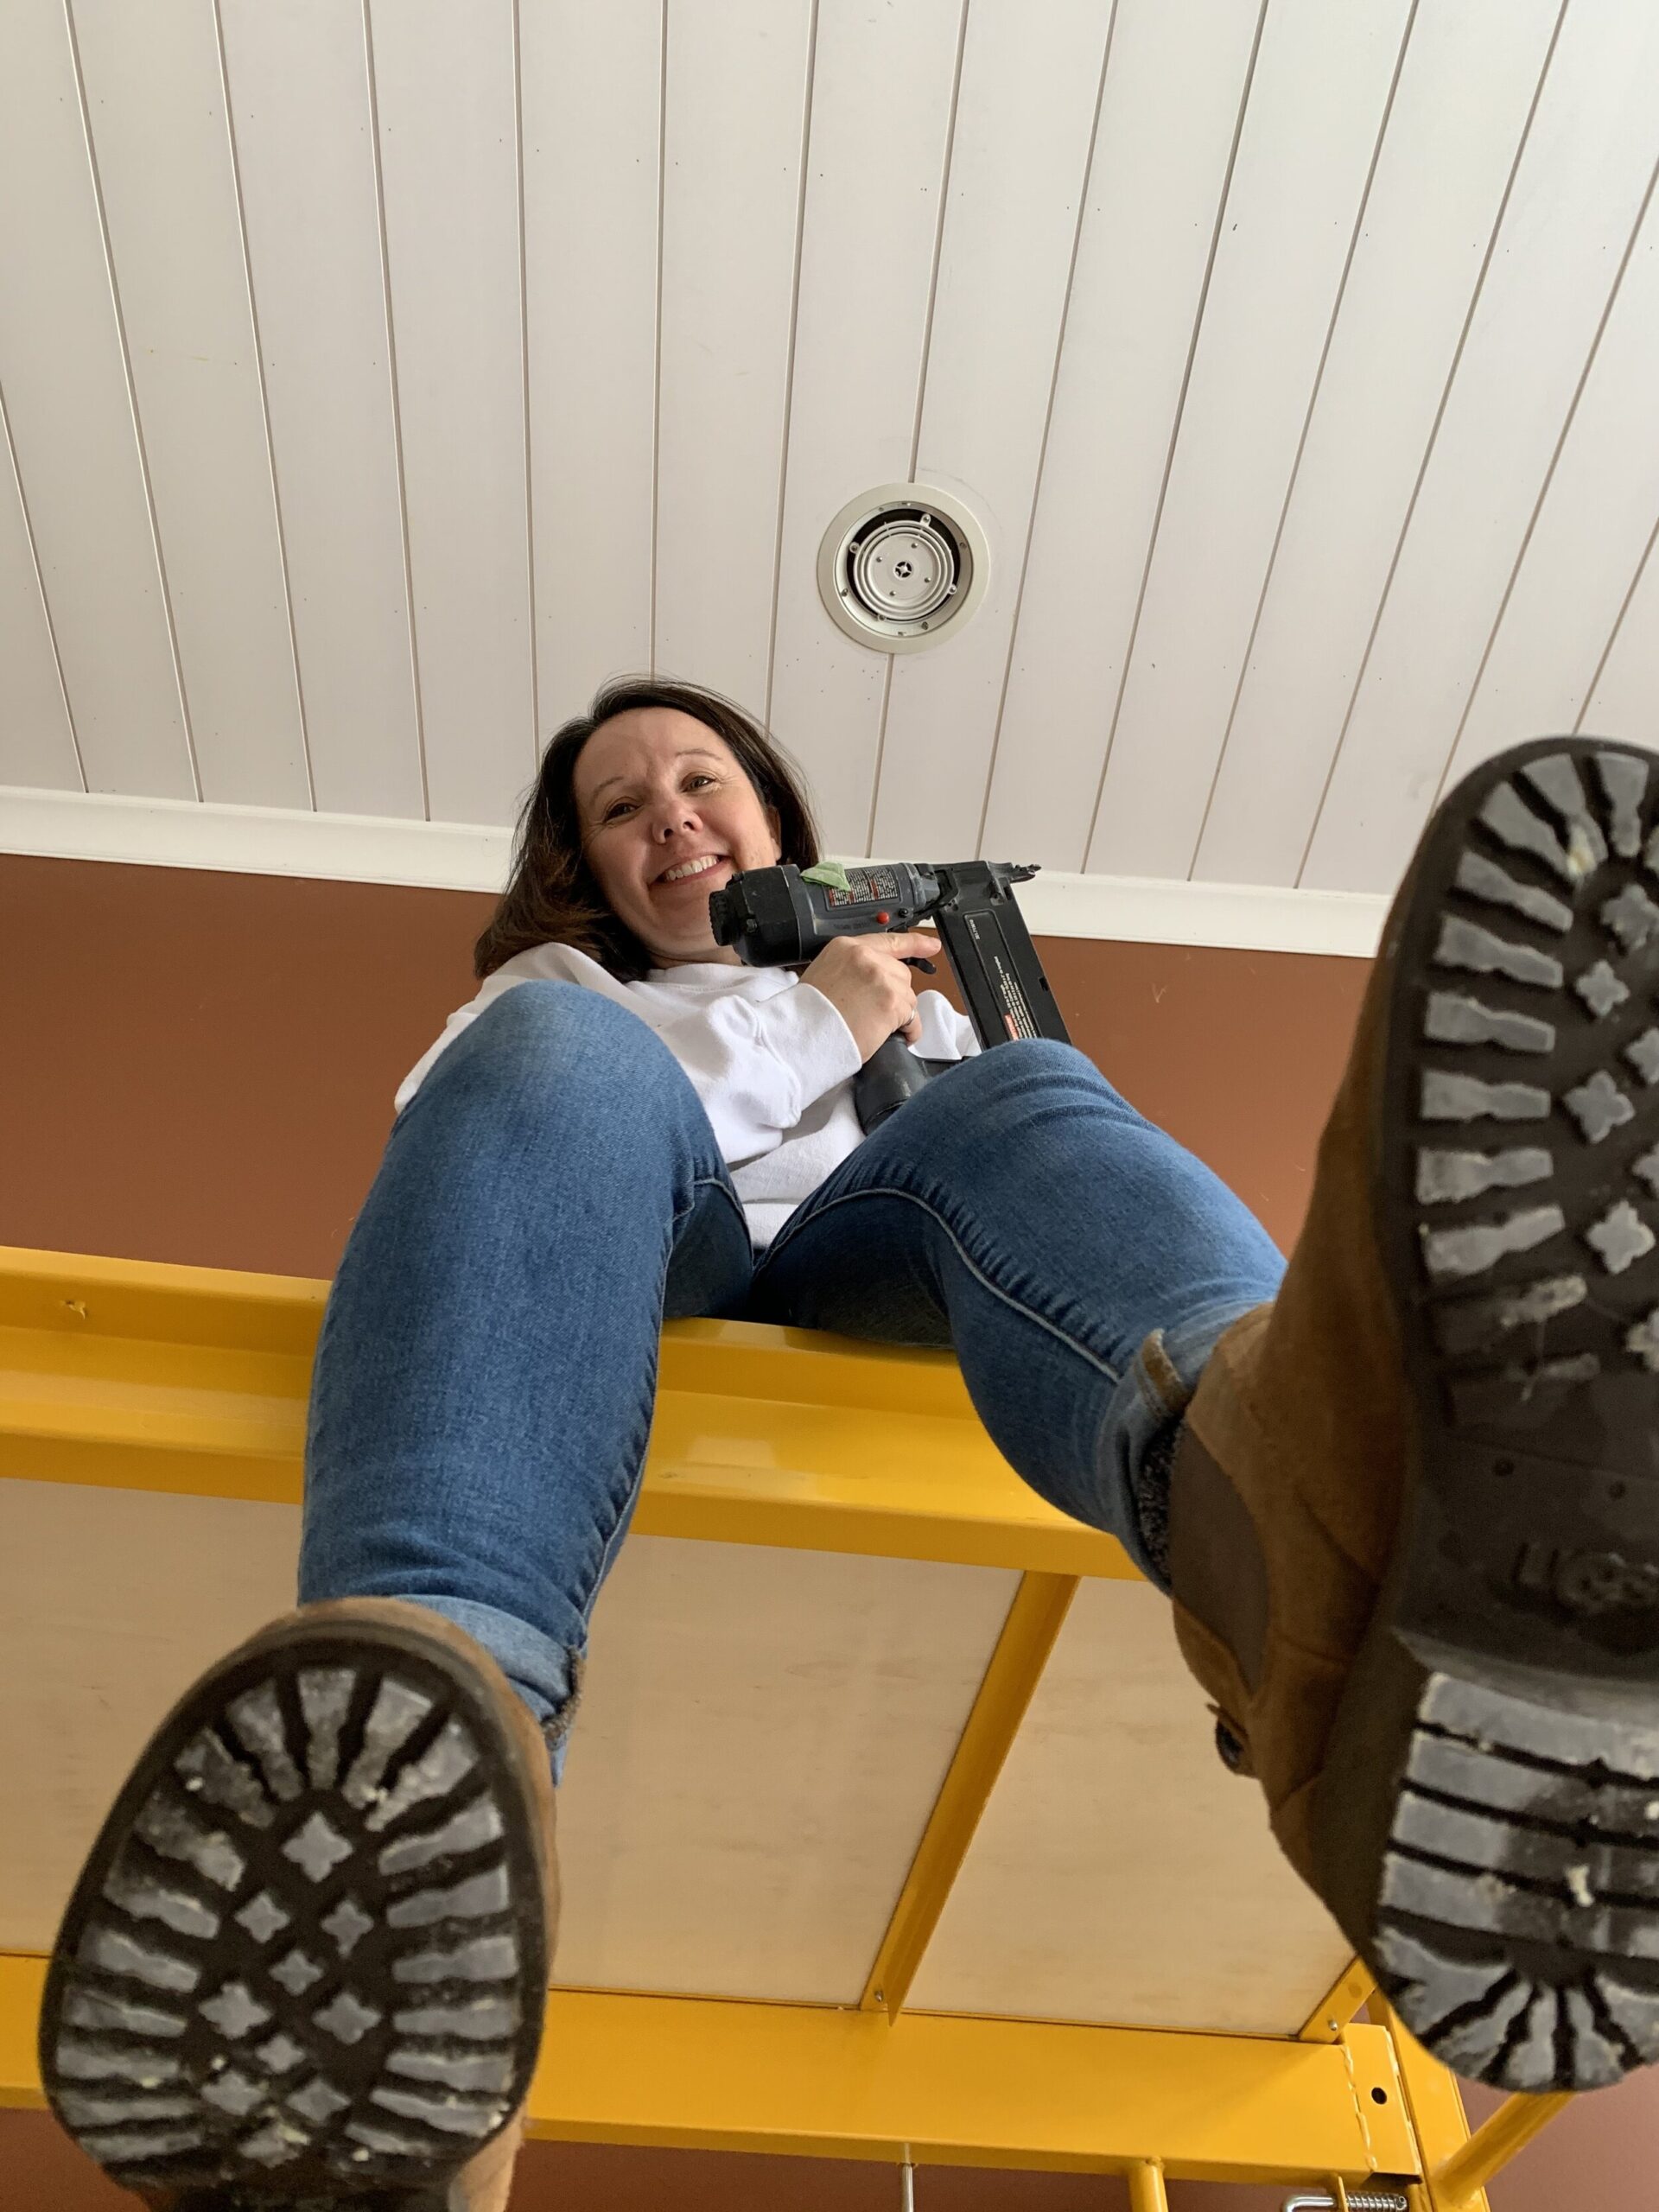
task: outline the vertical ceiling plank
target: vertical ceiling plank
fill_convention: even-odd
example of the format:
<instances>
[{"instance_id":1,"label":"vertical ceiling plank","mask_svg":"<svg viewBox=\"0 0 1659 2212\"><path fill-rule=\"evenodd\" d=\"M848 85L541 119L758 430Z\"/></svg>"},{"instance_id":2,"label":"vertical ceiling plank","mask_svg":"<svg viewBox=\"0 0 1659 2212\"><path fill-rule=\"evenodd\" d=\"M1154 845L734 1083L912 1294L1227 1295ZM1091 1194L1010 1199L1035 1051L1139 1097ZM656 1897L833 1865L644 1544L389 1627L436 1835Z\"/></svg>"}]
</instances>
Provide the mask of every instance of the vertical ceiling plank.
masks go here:
<instances>
[{"instance_id":1,"label":"vertical ceiling plank","mask_svg":"<svg viewBox=\"0 0 1659 2212\"><path fill-rule=\"evenodd\" d=\"M543 734L581 709L606 677L644 669L649 663L662 0L535 0L521 11L524 206L534 550Z\"/></svg>"},{"instance_id":2,"label":"vertical ceiling plank","mask_svg":"<svg viewBox=\"0 0 1659 2212\"><path fill-rule=\"evenodd\" d=\"M75 0L74 23L155 503L205 800L306 809L311 802L264 421L212 10L171 1L138 11L117 0Z\"/></svg>"},{"instance_id":3,"label":"vertical ceiling plank","mask_svg":"<svg viewBox=\"0 0 1659 2212\"><path fill-rule=\"evenodd\" d=\"M1057 0L1038 11L1013 0L976 0L969 11L917 459L917 478L963 498L987 528L992 569L985 598L965 631L928 651L894 658L868 849L884 856L955 860L976 850L1017 592L1077 234L1111 16L1107 0Z\"/></svg>"},{"instance_id":4,"label":"vertical ceiling plank","mask_svg":"<svg viewBox=\"0 0 1659 2212\"><path fill-rule=\"evenodd\" d=\"M1335 10L1320 0L1287 0L1268 12L1161 515L1085 866L1114 874L1185 875L1191 861L1380 133L1408 19L1408 0L1375 0Z\"/></svg>"},{"instance_id":5,"label":"vertical ceiling plank","mask_svg":"<svg viewBox=\"0 0 1659 2212\"><path fill-rule=\"evenodd\" d=\"M23 497L5 426L3 395L0 393L0 784L75 791L85 791L86 785L46 607Z\"/></svg>"},{"instance_id":6,"label":"vertical ceiling plank","mask_svg":"<svg viewBox=\"0 0 1659 2212\"><path fill-rule=\"evenodd\" d=\"M1192 873L1207 881L1294 883L1448 376L1480 277L1560 9L1559 0L1471 0L1467 6L1420 8L1261 608Z\"/></svg>"},{"instance_id":7,"label":"vertical ceiling plank","mask_svg":"<svg viewBox=\"0 0 1659 2212\"><path fill-rule=\"evenodd\" d=\"M1300 880L1310 887L1385 890L1398 878L1445 772L1465 702L1596 336L1659 154L1659 14L1601 1L1567 9L1491 264L1426 466Z\"/></svg>"},{"instance_id":8,"label":"vertical ceiling plank","mask_svg":"<svg viewBox=\"0 0 1659 2212\"><path fill-rule=\"evenodd\" d=\"M0 9L0 372L18 474L28 502L41 577L90 787L92 791L189 800L197 794L152 523L66 18L60 0L17 0Z\"/></svg>"},{"instance_id":9,"label":"vertical ceiling plank","mask_svg":"<svg viewBox=\"0 0 1659 2212\"><path fill-rule=\"evenodd\" d=\"M290 0L276 9L255 0L221 0L224 45L254 298L257 307L317 806L324 810L420 817L425 810L413 679L392 391L363 16L340 0Z\"/></svg>"},{"instance_id":10,"label":"vertical ceiling plank","mask_svg":"<svg viewBox=\"0 0 1659 2212\"><path fill-rule=\"evenodd\" d=\"M1511 742L1573 727L1596 665L1659 514L1659 209L1651 200L1467 710L1445 783L1452 783ZM1616 734L1653 741L1656 727L1651 702L1646 717Z\"/></svg>"},{"instance_id":11,"label":"vertical ceiling plank","mask_svg":"<svg viewBox=\"0 0 1659 2212\"><path fill-rule=\"evenodd\" d=\"M667 51L655 661L661 672L707 683L757 710L763 705L770 630L798 220L803 118L810 62L810 0L723 0L719 7L670 8Z\"/></svg>"},{"instance_id":12,"label":"vertical ceiling plank","mask_svg":"<svg viewBox=\"0 0 1659 2212\"><path fill-rule=\"evenodd\" d=\"M429 808L435 821L510 823L533 772L535 756L518 197L513 0L372 0L371 16L385 232Z\"/></svg>"},{"instance_id":13,"label":"vertical ceiling plank","mask_svg":"<svg viewBox=\"0 0 1659 2212\"><path fill-rule=\"evenodd\" d=\"M856 0L821 0L798 309L771 699L772 727L806 771L828 849L853 855L864 850L888 656L849 639L830 620L818 596L816 559L823 531L843 504L865 489L908 478L963 0L929 0L872 15Z\"/></svg>"},{"instance_id":14,"label":"vertical ceiling plank","mask_svg":"<svg viewBox=\"0 0 1659 2212\"><path fill-rule=\"evenodd\" d=\"M1258 11L1231 0L1119 0L1097 140L981 845L983 854L1080 871L1114 703L1119 690L1255 40Z\"/></svg>"}]
</instances>

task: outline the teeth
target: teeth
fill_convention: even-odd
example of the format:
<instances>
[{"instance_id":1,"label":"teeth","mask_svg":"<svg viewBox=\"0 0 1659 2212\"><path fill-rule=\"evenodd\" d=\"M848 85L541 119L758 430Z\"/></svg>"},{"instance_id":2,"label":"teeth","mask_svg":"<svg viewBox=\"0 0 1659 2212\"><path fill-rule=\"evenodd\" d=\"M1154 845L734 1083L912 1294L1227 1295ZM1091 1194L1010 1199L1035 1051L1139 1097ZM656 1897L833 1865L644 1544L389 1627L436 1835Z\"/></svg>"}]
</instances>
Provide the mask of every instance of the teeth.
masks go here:
<instances>
[{"instance_id":1,"label":"teeth","mask_svg":"<svg viewBox=\"0 0 1659 2212\"><path fill-rule=\"evenodd\" d=\"M709 856L698 862L674 868L667 872L662 880L665 882L675 882L688 879L693 875L705 872L720 864L720 856Z\"/></svg>"}]
</instances>

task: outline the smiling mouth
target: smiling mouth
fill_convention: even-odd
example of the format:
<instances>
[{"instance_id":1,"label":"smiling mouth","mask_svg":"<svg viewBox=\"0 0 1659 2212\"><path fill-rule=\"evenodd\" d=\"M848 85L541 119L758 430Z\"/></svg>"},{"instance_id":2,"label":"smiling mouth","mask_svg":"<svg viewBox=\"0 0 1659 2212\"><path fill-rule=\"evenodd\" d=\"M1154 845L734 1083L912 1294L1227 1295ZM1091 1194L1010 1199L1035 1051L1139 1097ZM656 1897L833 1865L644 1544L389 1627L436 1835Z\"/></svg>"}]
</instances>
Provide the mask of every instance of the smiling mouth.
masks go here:
<instances>
[{"instance_id":1,"label":"smiling mouth","mask_svg":"<svg viewBox=\"0 0 1659 2212\"><path fill-rule=\"evenodd\" d=\"M654 880L652 888L674 889L704 881L721 866L727 864L729 856L721 855L713 860L712 865L697 869L689 875L681 876L671 881L666 875Z\"/></svg>"}]
</instances>

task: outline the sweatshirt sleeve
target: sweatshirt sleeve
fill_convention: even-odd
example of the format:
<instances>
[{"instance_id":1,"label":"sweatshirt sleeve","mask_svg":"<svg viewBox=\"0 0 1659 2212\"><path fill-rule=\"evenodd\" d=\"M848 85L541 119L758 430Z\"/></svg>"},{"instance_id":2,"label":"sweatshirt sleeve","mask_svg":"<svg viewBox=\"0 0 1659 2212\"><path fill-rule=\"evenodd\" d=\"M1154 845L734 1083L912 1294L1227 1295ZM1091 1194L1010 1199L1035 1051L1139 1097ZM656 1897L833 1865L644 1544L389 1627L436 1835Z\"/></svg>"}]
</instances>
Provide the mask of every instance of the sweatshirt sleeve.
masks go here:
<instances>
[{"instance_id":1,"label":"sweatshirt sleeve","mask_svg":"<svg viewBox=\"0 0 1659 2212\"><path fill-rule=\"evenodd\" d=\"M917 994L917 1006L921 1025L921 1036L914 1049L920 1058L938 1059L969 1058L982 1051L971 1018L957 1013L942 992L925 989Z\"/></svg>"}]
</instances>

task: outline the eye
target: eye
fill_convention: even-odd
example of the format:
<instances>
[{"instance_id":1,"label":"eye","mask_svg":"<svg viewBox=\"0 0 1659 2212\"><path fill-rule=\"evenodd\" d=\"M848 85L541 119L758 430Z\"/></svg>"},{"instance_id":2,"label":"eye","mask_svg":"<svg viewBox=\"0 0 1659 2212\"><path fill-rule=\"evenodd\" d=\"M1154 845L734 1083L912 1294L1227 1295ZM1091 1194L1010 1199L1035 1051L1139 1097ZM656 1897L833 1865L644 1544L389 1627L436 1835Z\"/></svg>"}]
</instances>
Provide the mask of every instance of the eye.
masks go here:
<instances>
[{"instance_id":1,"label":"eye","mask_svg":"<svg viewBox=\"0 0 1659 2212\"><path fill-rule=\"evenodd\" d=\"M686 786L697 783L714 783L718 779L705 772L695 772L684 779ZM618 800L610 806L601 818L605 822L608 822L616 817L619 810L631 803Z\"/></svg>"}]
</instances>

